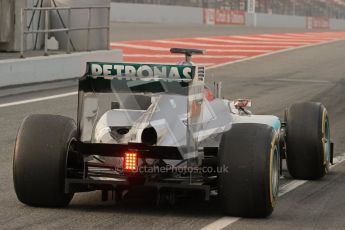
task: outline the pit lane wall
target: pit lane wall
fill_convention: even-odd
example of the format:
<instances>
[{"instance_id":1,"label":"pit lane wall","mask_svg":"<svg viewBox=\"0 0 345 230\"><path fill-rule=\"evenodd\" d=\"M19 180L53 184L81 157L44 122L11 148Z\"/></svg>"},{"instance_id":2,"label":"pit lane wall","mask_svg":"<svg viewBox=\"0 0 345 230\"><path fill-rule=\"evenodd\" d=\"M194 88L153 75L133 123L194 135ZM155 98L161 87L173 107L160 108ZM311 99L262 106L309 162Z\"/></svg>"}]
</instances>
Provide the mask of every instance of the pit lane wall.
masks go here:
<instances>
[{"instance_id":1,"label":"pit lane wall","mask_svg":"<svg viewBox=\"0 0 345 230\"><path fill-rule=\"evenodd\" d=\"M56 55L35 57L20 59L14 59L0 60L0 87L5 87L15 85L61 80L70 79L82 76L86 70L86 62L98 61L103 62L122 62L122 52L119 50L104 50L102 51L83 52L77 53Z\"/></svg>"},{"instance_id":2,"label":"pit lane wall","mask_svg":"<svg viewBox=\"0 0 345 230\"><path fill-rule=\"evenodd\" d=\"M195 7L173 6L164 5L146 4L120 3L117 3L111 2L111 21L122 22L140 22L163 23L182 23L203 24L203 9Z\"/></svg>"},{"instance_id":3,"label":"pit lane wall","mask_svg":"<svg viewBox=\"0 0 345 230\"><path fill-rule=\"evenodd\" d=\"M267 27L288 28L298 28L302 29L306 28L306 17L301 16L297 16L281 15L256 13L254 14L250 13L246 13L246 25L248 26Z\"/></svg>"},{"instance_id":4,"label":"pit lane wall","mask_svg":"<svg viewBox=\"0 0 345 230\"><path fill-rule=\"evenodd\" d=\"M261 27L293 28L310 29L328 29L345 30L345 20L324 18L322 17L312 17L296 16L256 13L247 13L243 11L216 9L218 10L212 9L193 7L163 5L147 4L121 3L111 2L111 21L116 22L145 22L156 23L197 24L220 25L254 26Z\"/></svg>"}]
</instances>

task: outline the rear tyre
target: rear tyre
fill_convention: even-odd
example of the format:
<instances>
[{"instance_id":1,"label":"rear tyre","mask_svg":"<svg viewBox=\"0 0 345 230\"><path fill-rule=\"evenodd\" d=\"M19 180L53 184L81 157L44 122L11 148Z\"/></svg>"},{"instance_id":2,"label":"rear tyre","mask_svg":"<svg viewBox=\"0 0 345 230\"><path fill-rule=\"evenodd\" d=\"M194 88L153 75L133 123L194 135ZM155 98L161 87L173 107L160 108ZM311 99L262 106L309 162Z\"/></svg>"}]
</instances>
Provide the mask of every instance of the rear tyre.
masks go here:
<instances>
[{"instance_id":1,"label":"rear tyre","mask_svg":"<svg viewBox=\"0 0 345 230\"><path fill-rule=\"evenodd\" d=\"M264 124L234 124L228 132L224 133L221 142L219 152L219 168L228 167L228 172L220 172L218 181L219 193L223 209L226 215L243 217L266 217L271 214L276 204L276 199L278 195L280 159L278 142L279 143L278 137L275 133L272 127Z\"/></svg>"},{"instance_id":2,"label":"rear tyre","mask_svg":"<svg viewBox=\"0 0 345 230\"><path fill-rule=\"evenodd\" d=\"M59 207L67 206L73 197L73 193L67 195L64 191L64 186L69 145L73 139L75 139L77 134L75 122L71 118L53 115L32 115L25 118L21 125L17 136L14 153L13 166L13 175L15 192L19 200L23 203L32 206Z\"/></svg>"},{"instance_id":3,"label":"rear tyre","mask_svg":"<svg viewBox=\"0 0 345 230\"><path fill-rule=\"evenodd\" d=\"M320 103L305 102L301 103L295 104L289 108L287 118L287 165L290 173L295 179L313 180L322 178L328 171L331 159L331 152L330 129L329 121L326 108Z\"/></svg>"}]
</instances>

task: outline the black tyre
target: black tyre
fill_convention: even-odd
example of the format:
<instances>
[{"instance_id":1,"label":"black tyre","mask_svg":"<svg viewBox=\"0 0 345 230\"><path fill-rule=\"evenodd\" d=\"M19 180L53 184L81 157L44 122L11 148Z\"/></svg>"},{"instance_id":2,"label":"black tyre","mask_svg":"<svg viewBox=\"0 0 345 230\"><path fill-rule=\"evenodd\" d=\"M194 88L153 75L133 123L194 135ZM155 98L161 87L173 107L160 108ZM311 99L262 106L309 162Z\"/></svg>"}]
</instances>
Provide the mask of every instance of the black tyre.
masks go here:
<instances>
[{"instance_id":1,"label":"black tyre","mask_svg":"<svg viewBox=\"0 0 345 230\"><path fill-rule=\"evenodd\" d=\"M313 180L322 178L327 173L331 159L330 127L327 112L324 106L320 103L305 102L292 105L289 109L287 115L287 164L289 172L294 178L299 179Z\"/></svg>"},{"instance_id":2,"label":"black tyre","mask_svg":"<svg viewBox=\"0 0 345 230\"><path fill-rule=\"evenodd\" d=\"M64 182L66 174L66 167L69 145L72 139L76 138L76 127L75 123L72 119L60 116L52 115L32 115L25 118L19 130L17 137L14 151L13 166L13 173L14 187L18 198L21 202L31 206L56 207L60 207L67 206L74 195L64 193Z\"/></svg>"},{"instance_id":3,"label":"black tyre","mask_svg":"<svg viewBox=\"0 0 345 230\"><path fill-rule=\"evenodd\" d=\"M228 132L224 133L221 142L219 152L219 168L228 167L228 172L219 173L219 193L225 214L232 216L247 217L266 217L271 214L276 204L276 199L278 195L279 183L279 168L280 161L279 148L278 144L279 140L272 127L264 124L234 124Z\"/></svg>"}]
</instances>

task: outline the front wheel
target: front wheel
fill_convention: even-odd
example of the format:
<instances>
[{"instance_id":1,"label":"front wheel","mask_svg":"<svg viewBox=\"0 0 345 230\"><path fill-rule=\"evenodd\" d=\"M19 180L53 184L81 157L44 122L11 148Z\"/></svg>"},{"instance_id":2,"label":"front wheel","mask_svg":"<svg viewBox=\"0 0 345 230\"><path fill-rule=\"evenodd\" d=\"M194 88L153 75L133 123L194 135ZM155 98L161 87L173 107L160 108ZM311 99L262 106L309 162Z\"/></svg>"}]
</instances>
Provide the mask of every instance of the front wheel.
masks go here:
<instances>
[{"instance_id":1,"label":"front wheel","mask_svg":"<svg viewBox=\"0 0 345 230\"><path fill-rule=\"evenodd\" d=\"M320 103L305 102L292 105L289 109L287 115L287 164L290 174L295 178L308 180L319 179L323 177L328 171L332 155L331 151L330 128L329 120L326 108Z\"/></svg>"},{"instance_id":2,"label":"front wheel","mask_svg":"<svg viewBox=\"0 0 345 230\"><path fill-rule=\"evenodd\" d=\"M228 168L228 172L223 172L219 173L219 193L225 214L232 216L247 217L266 217L270 215L276 205L276 200L278 196L279 182L280 158L278 142L279 143L278 137L271 126L263 124L234 124L230 130L223 134L219 150L219 168Z\"/></svg>"}]
</instances>

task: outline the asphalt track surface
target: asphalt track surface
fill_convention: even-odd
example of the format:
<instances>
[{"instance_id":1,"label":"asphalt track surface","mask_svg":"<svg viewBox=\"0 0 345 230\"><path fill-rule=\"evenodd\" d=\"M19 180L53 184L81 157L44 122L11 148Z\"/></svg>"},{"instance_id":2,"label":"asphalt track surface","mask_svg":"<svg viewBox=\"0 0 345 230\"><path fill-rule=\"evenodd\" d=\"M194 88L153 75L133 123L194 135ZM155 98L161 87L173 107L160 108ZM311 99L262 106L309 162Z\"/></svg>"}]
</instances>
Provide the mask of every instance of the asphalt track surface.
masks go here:
<instances>
[{"instance_id":1,"label":"asphalt track surface","mask_svg":"<svg viewBox=\"0 0 345 230\"><path fill-rule=\"evenodd\" d=\"M4 89L0 90L0 158L0 229L22 228L31 229L76 229L199 229L206 226L216 229L222 227L226 229L345 229L345 164L341 163L333 167L329 175L320 181L293 181L287 176L282 181L282 187L293 182L302 185L278 198L278 205L272 216L267 219L246 219L224 218L219 208L219 201L201 202L192 198L180 200L173 206L165 205L156 206L152 201L145 199L130 200L117 204L110 202L100 202L100 192L95 192L76 195L69 207L62 209L32 208L24 205L17 201L12 182L12 155L16 133L22 119L29 114L40 113L58 114L76 118L77 99L75 95L28 103L7 105L4 104L62 94L76 91L76 80ZM345 41L298 49L208 70L209 80L223 81L223 96L227 98L253 98L253 112L260 114L274 114L281 117L285 108L295 102L306 101L321 101L328 109L331 122L332 138L335 143L335 154L339 156L345 153L345 103ZM129 25L130 28L136 27L140 37L132 40L170 38L168 33L165 37L161 33L155 37L150 33L145 37L147 27L153 27L159 32L159 25ZM176 37L211 36L207 27L196 27L191 35L183 33L179 34L178 26L174 25ZM241 28L232 28L218 27L212 31L212 36L241 34ZM301 32L303 31L262 30L256 29L255 34L264 33ZM243 34L248 34L248 28L243 28ZM129 40L122 34L123 38L118 40Z\"/></svg>"}]
</instances>

